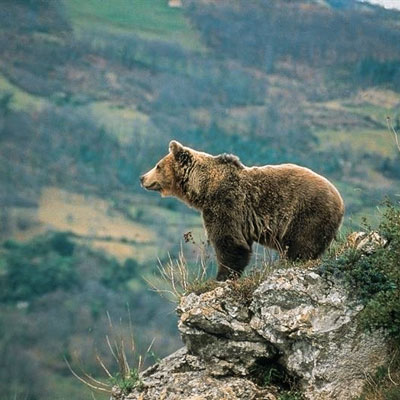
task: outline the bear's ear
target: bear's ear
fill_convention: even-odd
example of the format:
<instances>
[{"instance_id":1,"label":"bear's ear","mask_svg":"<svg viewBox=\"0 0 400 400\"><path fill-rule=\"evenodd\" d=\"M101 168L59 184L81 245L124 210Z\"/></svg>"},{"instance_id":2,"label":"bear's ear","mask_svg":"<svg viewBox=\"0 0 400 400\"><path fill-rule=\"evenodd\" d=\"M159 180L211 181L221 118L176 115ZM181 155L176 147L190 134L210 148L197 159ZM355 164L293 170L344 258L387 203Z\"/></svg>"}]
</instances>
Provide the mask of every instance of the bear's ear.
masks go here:
<instances>
[{"instance_id":1,"label":"bear's ear","mask_svg":"<svg viewBox=\"0 0 400 400\"><path fill-rule=\"evenodd\" d=\"M192 159L192 156L189 149L185 148L178 142L174 140L170 142L169 147L170 152L172 153L175 159L178 163L182 165L189 164Z\"/></svg>"},{"instance_id":2,"label":"bear's ear","mask_svg":"<svg viewBox=\"0 0 400 400\"><path fill-rule=\"evenodd\" d=\"M182 145L178 142L174 140L171 140L169 144L169 151L175 156L180 152L184 151L184 149Z\"/></svg>"}]
</instances>

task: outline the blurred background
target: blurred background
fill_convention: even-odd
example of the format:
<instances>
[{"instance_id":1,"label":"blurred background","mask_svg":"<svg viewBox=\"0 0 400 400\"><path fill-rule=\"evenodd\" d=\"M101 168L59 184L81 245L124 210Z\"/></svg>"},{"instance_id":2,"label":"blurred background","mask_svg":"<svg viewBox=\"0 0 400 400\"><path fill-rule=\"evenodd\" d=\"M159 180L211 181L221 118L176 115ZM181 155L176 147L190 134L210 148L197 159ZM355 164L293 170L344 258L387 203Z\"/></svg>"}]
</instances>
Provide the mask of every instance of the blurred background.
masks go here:
<instances>
[{"instance_id":1,"label":"blurred background","mask_svg":"<svg viewBox=\"0 0 400 400\"><path fill-rule=\"evenodd\" d=\"M400 11L353 0L0 0L0 398L9 400L92 399L90 391L71 375L64 358L79 372L81 368L97 377L105 376L95 356L99 354L111 370L114 362L106 344L106 335L134 333L137 353L143 355L154 338L153 350L147 353L146 365L182 346L176 327L175 306L152 291L147 281L157 279L157 265L176 258L181 248L190 262L194 264L205 239L199 215L174 199L160 199L158 194L141 190L138 177L152 167L166 152L171 138L208 153L234 152L247 165L292 162L307 166L331 179L342 192L347 208L343 232L358 229L364 216L373 224L379 214L379 205L385 196L395 198L400 192L400 154L389 125L400 131ZM184 243L183 234L191 230L195 243ZM395 7L398 1L373 1Z\"/></svg>"}]
</instances>

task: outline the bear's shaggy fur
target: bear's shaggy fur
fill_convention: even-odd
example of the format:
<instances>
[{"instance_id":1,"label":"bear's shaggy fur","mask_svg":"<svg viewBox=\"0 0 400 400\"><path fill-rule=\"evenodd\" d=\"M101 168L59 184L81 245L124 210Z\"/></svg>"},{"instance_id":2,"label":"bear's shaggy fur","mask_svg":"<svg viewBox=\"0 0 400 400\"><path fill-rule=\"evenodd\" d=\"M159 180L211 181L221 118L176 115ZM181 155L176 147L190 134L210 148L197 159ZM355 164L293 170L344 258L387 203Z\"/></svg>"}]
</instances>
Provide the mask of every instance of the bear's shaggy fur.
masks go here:
<instances>
[{"instance_id":1,"label":"bear's shaggy fur","mask_svg":"<svg viewBox=\"0 0 400 400\"><path fill-rule=\"evenodd\" d=\"M274 249L292 260L318 258L333 240L341 223L344 212L344 204L338 191L328 180L308 169L293 164L271 165L259 167L245 167L236 156L226 154L214 156L185 147L175 141L171 141L169 148L170 152L151 170L140 178L144 188L159 191L162 196L176 196L190 206L201 211L208 237L215 249L219 267L217 279L222 280L240 275L250 260L253 241Z\"/></svg>"}]
</instances>

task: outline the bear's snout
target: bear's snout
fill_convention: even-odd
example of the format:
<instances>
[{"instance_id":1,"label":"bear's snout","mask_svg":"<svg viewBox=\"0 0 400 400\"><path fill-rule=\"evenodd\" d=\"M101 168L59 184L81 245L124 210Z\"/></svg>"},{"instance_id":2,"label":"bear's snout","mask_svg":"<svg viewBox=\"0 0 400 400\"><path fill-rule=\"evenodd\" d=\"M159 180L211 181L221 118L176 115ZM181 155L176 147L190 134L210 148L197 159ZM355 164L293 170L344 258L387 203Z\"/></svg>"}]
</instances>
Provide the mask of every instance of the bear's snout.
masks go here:
<instances>
[{"instance_id":1,"label":"bear's snout","mask_svg":"<svg viewBox=\"0 0 400 400\"><path fill-rule=\"evenodd\" d=\"M145 174L140 177L141 186L147 190L161 191L161 185L156 178L155 180L154 178L151 174L150 176L151 171Z\"/></svg>"}]
</instances>

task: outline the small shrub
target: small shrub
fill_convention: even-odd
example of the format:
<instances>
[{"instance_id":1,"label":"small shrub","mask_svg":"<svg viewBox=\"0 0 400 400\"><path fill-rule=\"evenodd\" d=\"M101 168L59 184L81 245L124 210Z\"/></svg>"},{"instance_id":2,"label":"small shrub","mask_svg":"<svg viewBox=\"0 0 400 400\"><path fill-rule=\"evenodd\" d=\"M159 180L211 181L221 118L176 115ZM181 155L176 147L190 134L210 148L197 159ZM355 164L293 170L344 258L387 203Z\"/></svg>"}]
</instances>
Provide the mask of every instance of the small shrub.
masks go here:
<instances>
[{"instance_id":1,"label":"small shrub","mask_svg":"<svg viewBox=\"0 0 400 400\"><path fill-rule=\"evenodd\" d=\"M386 207L378 228L377 233L387 241L386 245L376 245L373 251L366 253L363 249L358 250L350 246L344 247L337 257L328 257L324 259L320 268L320 272L326 275L332 275L341 279L349 288L353 294L361 300L365 307L361 315L361 325L368 330L383 328L400 344L400 220L400 207L386 201Z\"/></svg>"},{"instance_id":2,"label":"small shrub","mask_svg":"<svg viewBox=\"0 0 400 400\"><path fill-rule=\"evenodd\" d=\"M134 368L129 370L129 371L126 375L122 375L118 373L113 376L109 378L109 381L112 386L116 386L121 389L124 394L129 394L132 390L136 388L140 388L142 384L139 373L138 369Z\"/></svg>"},{"instance_id":3,"label":"small shrub","mask_svg":"<svg viewBox=\"0 0 400 400\"><path fill-rule=\"evenodd\" d=\"M357 400L394 400L400 399L400 359L399 354L400 348L400 206L387 201L380 224L375 232L386 241L386 243L375 244L367 251L355 248L344 243L334 257L330 256L324 258L319 271L328 276L331 275L341 279L349 288L351 293L364 304L364 308L360 314L360 327L367 330L384 329L392 340L393 352L393 357L389 365L379 368L374 376L367 376L367 384L363 393ZM372 229L364 223L367 232L373 233Z\"/></svg>"}]
</instances>

